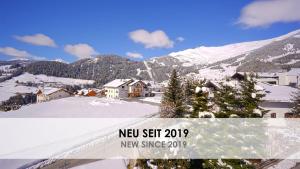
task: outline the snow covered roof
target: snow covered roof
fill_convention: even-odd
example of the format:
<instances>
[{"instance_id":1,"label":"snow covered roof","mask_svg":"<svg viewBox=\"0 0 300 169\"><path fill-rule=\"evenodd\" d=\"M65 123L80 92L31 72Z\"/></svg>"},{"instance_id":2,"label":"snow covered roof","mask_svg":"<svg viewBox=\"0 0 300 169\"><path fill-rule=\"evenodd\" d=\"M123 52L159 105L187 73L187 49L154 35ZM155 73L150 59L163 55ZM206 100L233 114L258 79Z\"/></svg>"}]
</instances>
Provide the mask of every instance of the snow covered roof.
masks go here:
<instances>
[{"instance_id":1,"label":"snow covered roof","mask_svg":"<svg viewBox=\"0 0 300 169\"><path fill-rule=\"evenodd\" d=\"M132 79L116 79L104 85L104 87L118 87L124 84L129 83L133 81Z\"/></svg>"},{"instance_id":2,"label":"snow covered roof","mask_svg":"<svg viewBox=\"0 0 300 169\"><path fill-rule=\"evenodd\" d=\"M78 90L78 93L82 95L86 95L89 91L88 89L80 89L82 90Z\"/></svg>"},{"instance_id":3,"label":"snow covered roof","mask_svg":"<svg viewBox=\"0 0 300 169\"><path fill-rule=\"evenodd\" d=\"M300 74L300 68L292 68L291 70L287 72L287 75L294 76L299 76Z\"/></svg>"},{"instance_id":4,"label":"snow covered roof","mask_svg":"<svg viewBox=\"0 0 300 169\"><path fill-rule=\"evenodd\" d=\"M271 85L266 83L259 83L258 85L264 88L264 89L266 96L262 99L268 101L285 102L292 102L292 95L298 91L298 90L299 89L288 86Z\"/></svg>"},{"instance_id":5,"label":"snow covered roof","mask_svg":"<svg viewBox=\"0 0 300 169\"><path fill-rule=\"evenodd\" d=\"M257 75L259 77L265 77L274 78L278 77L278 73L270 72L236 72L236 74L238 74L242 76L244 76L244 74L251 75L249 74L254 73L254 75Z\"/></svg>"},{"instance_id":6,"label":"snow covered roof","mask_svg":"<svg viewBox=\"0 0 300 169\"><path fill-rule=\"evenodd\" d=\"M82 89L77 91L79 95L86 95L90 92L94 92L93 91L97 93L98 93L102 90L98 89Z\"/></svg>"},{"instance_id":7,"label":"snow covered roof","mask_svg":"<svg viewBox=\"0 0 300 169\"><path fill-rule=\"evenodd\" d=\"M130 86L136 84L138 82L140 82L144 84L145 85L147 84L140 80L135 80L129 84Z\"/></svg>"},{"instance_id":8,"label":"snow covered roof","mask_svg":"<svg viewBox=\"0 0 300 169\"><path fill-rule=\"evenodd\" d=\"M66 91L64 89L60 88L45 88L43 89L39 89L39 91L40 91L45 95L49 95L58 91L62 90Z\"/></svg>"}]
</instances>

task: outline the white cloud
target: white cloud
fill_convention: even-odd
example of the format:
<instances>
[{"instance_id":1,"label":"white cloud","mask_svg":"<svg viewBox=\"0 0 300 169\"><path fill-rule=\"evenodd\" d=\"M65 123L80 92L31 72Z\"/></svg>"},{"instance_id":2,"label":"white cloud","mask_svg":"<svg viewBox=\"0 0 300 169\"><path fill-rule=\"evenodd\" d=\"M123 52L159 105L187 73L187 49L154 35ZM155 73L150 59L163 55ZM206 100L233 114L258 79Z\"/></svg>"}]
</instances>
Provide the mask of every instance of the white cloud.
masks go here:
<instances>
[{"instance_id":1,"label":"white cloud","mask_svg":"<svg viewBox=\"0 0 300 169\"><path fill-rule=\"evenodd\" d=\"M89 58L93 55L97 54L97 53L90 45L86 44L85 44L79 43L81 44L75 44L73 45L69 44L64 47L65 52L66 52L77 57L79 59Z\"/></svg>"},{"instance_id":2,"label":"white cloud","mask_svg":"<svg viewBox=\"0 0 300 169\"><path fill-rule=\"evenodd\" d=\"M57 46L54 41L54 40L47 36L43 34L36 34L34 35L17 36L14 36L17 40L27 43L39 46L57 47L55 46Z\"/></svg>"},{"instance_id":3,"label":"white cloud","mask_svg":"<svg viewBox=\"0 0 300 169\"><path fill-rule=\"evenodd\" d=\"M40 60L44 60L47 58L43 57L37 56L31 54L24 50L14 49L16 48L10 47L0 47L0 53L1 53L5 55L10 56L16 59L27 59Z\"/></svg>"},{"instance_id":4,"label":"white cloud","mask_svg":"<svg viewBox=\"0 0 300 169\"><path fill-rule=\"evenodd\" d=\"M185 39L182 37L178 37L175 39L179 42L183 42Z\"/></svg>"},{"instance_id":5,"label":"white cloud","mask_svg":"<svg viewBox=\"0 0 300 169\"><path fill-rule=\"evenodd\" d=\"M259 1L255 1L249 4L242 9L241 14L241 15L238 20L238 23L246 27L246 28L255 27L266 27L279 22L285 23L290 22L299 22L300 20L300 9L299 11L300 4L300 0L261 0Z\"/></svg>"},{"instance_id":6,"label":"white cloud","mask_svg":"<svg viewBox=\"0 0 300 169\"><path fill-rule=\"evenodd\" d=\"M142 29L138 29L140 30L136 30L129 33L129 37L136 43L140 43L144 45L146 49L147 48L172 48L174 44L175 43L171 40L169 38L164 31L160 30L158 30L151 32L147 32L149 31Z\"/></svg>"},{"instance_id":7,"label":"white cloud","mask_svg":"<svg viewBox=\"0 0 300 169\"><path fill-rule=\"evenodd\" d=\"M26 58L34 56L26 51L16 49L12 47L0 47L0 53L2 53L2 54L16 58Z\"/></svg>"},{"instance_id":8,"label":"white cloud","mask_svg":"<svg viewBox=\"0 0 300 169\"><path fill-rule=\"evenodd\" d=\"M139 59L143 58L142 54L135 52L127 52L126 54L127 56L132 58Z\"/></svg>"}]
</instances>

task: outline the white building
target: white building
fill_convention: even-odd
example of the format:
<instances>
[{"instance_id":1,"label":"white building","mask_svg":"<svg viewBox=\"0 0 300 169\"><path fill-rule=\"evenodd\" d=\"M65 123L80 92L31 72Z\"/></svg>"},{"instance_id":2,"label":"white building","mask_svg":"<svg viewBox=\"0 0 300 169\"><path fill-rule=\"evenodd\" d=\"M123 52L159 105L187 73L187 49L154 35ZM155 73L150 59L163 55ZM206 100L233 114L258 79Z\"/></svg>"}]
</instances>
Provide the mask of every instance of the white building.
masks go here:
<instances>
[{"instance_id":1,"label":"white building","mask_svg":"<svg viewBox=\"0 0 300 169\"><path fill-rule=\"evenodd\" d=\"M43 89L39 89L37 93L37 102L43 102L52 100L57 99L68 97L72 95L72 94L64 89L60 88L47 88Z\"/></svg>"},{"instance_id":2,"label":"white building","mask_svg":"<svg viewBox=\"0 0 300 169\"><path fill-rule=\"evenodd\" d=\"M286 86L290 86L299 88L300 86L300 68L292 68L291 70L284 72L271 73L265 72L256 72L257 78L258 81L267 83L272 84ZM251 74L248 72L236 72L232 77L232 78L242 80L244 75L244 73L249 74Z\"/></svg>"},{"instance_id":3,"label":"white building","mask_svg":"<svg viewBox=\"0 0 300 169\"><path fill-rule=\"evenodd\" d=\"M289 113L292 106L292 104L293 94L297 92L298 90L299 89L288 86L273 85L265 83L259 83L259 85L263 88L266 95L263 99L264 100L262 104L260 106L265 109L270 111L268 113L263 116L266 117L282 118L286 116L285 115Z\"/></svg>"},{"instance_id":4,"label":"white building","mask_svg":"<svg viewBox=\"0 0 300 169\"><path fill-rule=\"evenodd\" d=\"M151 93L149 88L148 87L143 81L139 80L135 80L129 84L129 88L128 95L130 97L146 97L150 96L150 92Z\"/></svg>"},{"instance_id":5,"label":"white building","mask_svg":"<svg viewBox=\"0 0 300 169\"><path fill-rule=\"evenodd\" d=\"M105 93L106 97L109 98L115 98L120 99L130 97L145 97L152 96L151 89L146 83L140 80L126 79L116 79L104 85Z\"/></svg>"},{"instance_id":6,"label":"white building","mask_svg":"<svg viewBox=\"0 0 300 169\"><path fill-rule=\"evenodd\" d=\"M299 87L300 85L300 81L299 83L300 77L300 68L292 68L290 71L277 74L279 75L279 85L287 85L295 87Z\"/></svg>"},{"instance_id":7,"label":"white building","mask_svg":"<svg viewBox=\"0 0 300 169\"><path fill-rule=\"evenodd\" d=\"M129 85L129 84L133 82L135 80L129 79L116 79L104 85L106 97L109 98L115 98L119 99L122 98L126 98L128 97Z\"/></svg>"},{"instance_id":8,"label":"white building","mask_svg":"<svg viewBox=\"0 0 300 169\"><path fill-rule=\"evenodd\" d=\"M299 77L298 73L300 69L292 69L288 72L274 73L257 73L257 80L259 81L257 86L262 88L263 93L264 92L265 96L260 106L266 110L269 110L269 112L263 116L265 117L282 118L289 116L292 106L293 99L293 95L299 91L298 86L299 88ZM233 79L244 80L244 73L237 73L232 76Z\"/></svg>"}]
</instances>

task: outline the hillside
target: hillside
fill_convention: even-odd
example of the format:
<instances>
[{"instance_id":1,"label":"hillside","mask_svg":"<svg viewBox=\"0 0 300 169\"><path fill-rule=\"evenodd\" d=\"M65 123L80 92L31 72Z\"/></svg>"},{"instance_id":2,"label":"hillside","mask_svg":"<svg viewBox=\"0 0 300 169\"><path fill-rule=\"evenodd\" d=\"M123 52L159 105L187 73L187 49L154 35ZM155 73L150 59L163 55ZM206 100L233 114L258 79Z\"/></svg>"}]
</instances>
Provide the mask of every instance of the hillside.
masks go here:
<instances>
[{"instance_id":1,"label":"hillside","mask_svg":"<svg viewBox=\"0 0 300 169\"><path fill-rule=\"evenodd\" d=\"M78 79L66 78L50 76L42 75L35 75L27 73L22 73L24 74L14 77L13 78L0 83L0 102L9 99L9 97L14 96L17 94L32 93L36 93L38 89L38 87L56 87L68 85L77 85L81 86L82 85L90 85L94 83L94 81L92 80L86 80Z\"/></svg>"},{"instance_id":2,"label":"hillside","mask_svg":"<svg viewBox=\"0 0 300 169\"><path fill-rule=\"evenodd\" d=\"M130 78L145 79L149 79L149 75L145 70L146 68L143 62L132 61L128 59L119 56L113 55L104 55L102 56L98 56L94 58L80 60L73 63L69 64L53 61L41 61L32 63L25 67L25 71L34 74L44 74L49 76L66 77L70 78L83 79L94 80L101 85L116 78Z\"/></svg>"}]
</instances>

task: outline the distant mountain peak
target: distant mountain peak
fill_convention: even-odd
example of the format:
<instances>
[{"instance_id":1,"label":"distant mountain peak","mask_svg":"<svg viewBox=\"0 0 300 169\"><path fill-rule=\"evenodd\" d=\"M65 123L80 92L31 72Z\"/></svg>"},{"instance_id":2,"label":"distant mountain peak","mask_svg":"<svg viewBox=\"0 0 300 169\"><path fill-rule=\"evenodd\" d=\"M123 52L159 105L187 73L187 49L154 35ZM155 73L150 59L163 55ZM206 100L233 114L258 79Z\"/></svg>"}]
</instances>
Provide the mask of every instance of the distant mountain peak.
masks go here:
<instances>
[{"instance_id":1,"label":"distant mountain peak","mask_svg":"<svg viewBox=\"0 0 300 169\"><path fill-rule=\"evenodd\" d=\"M192 49L187 49L182 51L174 52L173 52L168 55L177 59L185 65L183 66L189 66L197 64L200 65L210 64L224 60L244 54L250 53L251 52L262 47L277 41L281 41L288 38L293 37L300 37L300 29L298 29L287 34L277 37L265 40L261 40L248 42L243 42L239 43L229 44L222 46L210 47L202 46Z\"/></svg>"}]
</instances>

